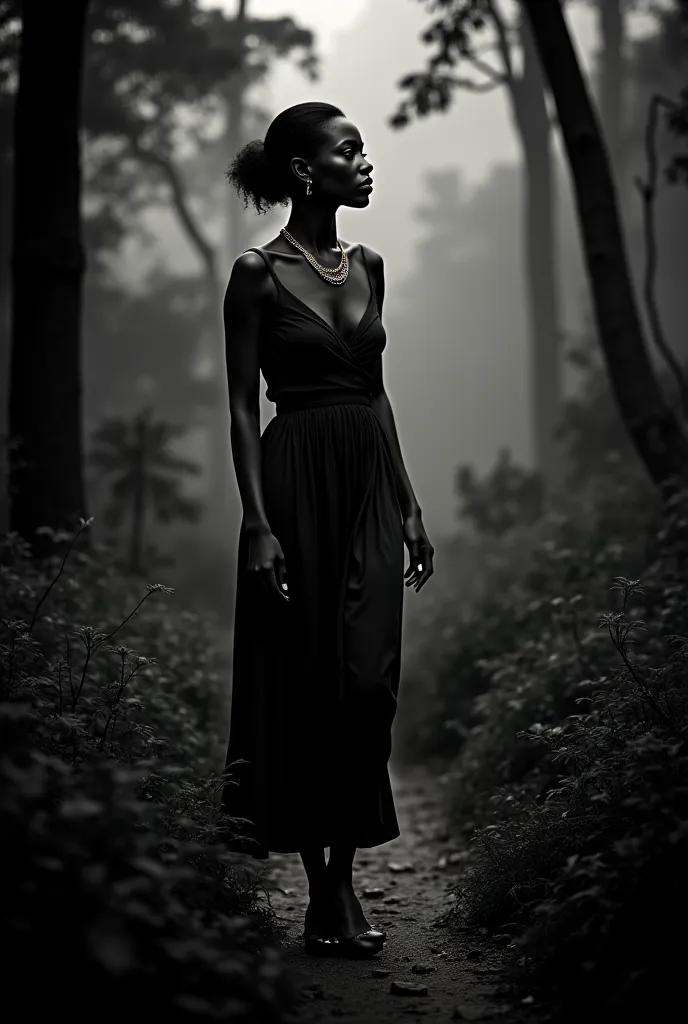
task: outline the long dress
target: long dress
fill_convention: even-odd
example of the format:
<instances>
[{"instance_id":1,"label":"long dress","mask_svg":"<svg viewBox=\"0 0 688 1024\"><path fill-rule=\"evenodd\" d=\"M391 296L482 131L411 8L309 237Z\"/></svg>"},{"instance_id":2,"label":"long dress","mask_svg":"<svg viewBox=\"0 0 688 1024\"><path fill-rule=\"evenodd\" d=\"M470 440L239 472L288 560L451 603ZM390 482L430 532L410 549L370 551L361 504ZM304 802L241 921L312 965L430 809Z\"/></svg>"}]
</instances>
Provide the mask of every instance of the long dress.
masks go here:
<instances>
[{"instance_id":1,"label":"long dress","mask_svg":"<svg viewBox=\"0 0 688 1024\"><path fill-rule=\"evenodd\" d=\"M325 848L339 842L359 848L381 845L400 835L388 771L400 676L404 557L402 518L396 492L393 458L386 433L371 404L387 341L365 252L361 246L370 290L368 306L354 333L347 339L282 284L267 253L258 249L278 289L274 309L260 336L260 359L269 400L276 402L276 413L261 436L262 479L266 518L284 553L290 601L267 593L247 567L248 546L243 521L238 546L230 731L226 763L232 779L223 790L222 810L242 820L243 840L234 840L229 847L266 860L270 851L291 853L313 845Z\"/></svg>"}]
</instances>

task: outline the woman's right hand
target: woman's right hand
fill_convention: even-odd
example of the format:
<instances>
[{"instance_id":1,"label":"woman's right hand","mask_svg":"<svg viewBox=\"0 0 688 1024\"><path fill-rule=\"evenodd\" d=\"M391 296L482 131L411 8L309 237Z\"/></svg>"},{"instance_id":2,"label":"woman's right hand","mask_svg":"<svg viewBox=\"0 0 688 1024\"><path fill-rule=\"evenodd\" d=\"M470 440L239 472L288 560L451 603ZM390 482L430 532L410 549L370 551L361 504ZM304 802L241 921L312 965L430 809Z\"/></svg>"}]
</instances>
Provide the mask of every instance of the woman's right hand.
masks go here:
<instances>
[{"instance_id":1,"label":"woman's right hand","mask_svg":"<svg viewBox=\"0 0 688 1024\"><path fill-rule=\"evenodd\" d=\"M248 569L250 573L256 573L267 593L276 595L288 602L286 570L284 555L279 541L269 529L247 529L248 543Z\"/></svg>"}]
</instances>

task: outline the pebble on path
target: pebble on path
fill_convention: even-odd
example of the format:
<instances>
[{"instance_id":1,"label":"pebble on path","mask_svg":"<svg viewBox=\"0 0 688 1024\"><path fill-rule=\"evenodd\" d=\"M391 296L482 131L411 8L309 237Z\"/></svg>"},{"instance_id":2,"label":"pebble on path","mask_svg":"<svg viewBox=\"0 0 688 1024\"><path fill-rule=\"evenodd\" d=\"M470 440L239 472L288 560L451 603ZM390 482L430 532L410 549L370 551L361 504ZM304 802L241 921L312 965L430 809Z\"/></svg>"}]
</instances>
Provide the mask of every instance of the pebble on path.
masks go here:
<instances>
[{"instance_id":1,"label":"pebble on path","mask_svg":"<svg viewBox=\"0 0 688 1024\"><path fill-rule=\"evenodd\" d=\"M407 995L428 996L428 986L417 983L395 980L391 982L390 991L391 994Z\"/></svg>"}]
</instances>

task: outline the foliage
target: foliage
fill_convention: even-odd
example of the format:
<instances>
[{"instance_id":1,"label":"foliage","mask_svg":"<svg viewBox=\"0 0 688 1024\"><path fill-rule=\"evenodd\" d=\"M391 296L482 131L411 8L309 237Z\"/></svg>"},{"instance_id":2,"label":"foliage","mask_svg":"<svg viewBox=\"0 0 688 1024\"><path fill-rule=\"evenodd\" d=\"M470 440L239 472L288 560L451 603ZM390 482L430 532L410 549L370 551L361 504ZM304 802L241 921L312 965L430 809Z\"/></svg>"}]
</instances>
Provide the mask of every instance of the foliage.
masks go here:
<instances>
[{"instance_id":1,"label":"foliage","mask_svg":"<svg viewBox=\"0 0 688 1024\"><path fill-rule=\"evenodd\" d=\"M134 293L100 275L90 275L86 280L84 328L85 342L84 391L84 410L87 421L99 419L104 408L124 415L133 415L140 404L142 386L154 401L157 415L190 425L197 425L216 398L218 387L215 379L201 380L195 373L194 364L198 358L199 341L215 329L215 311L197 277L179 277L157 270L141 280L141 289Z\"/></svg>"},{"instance_id":2,"label":"foliage","mask_svg":"<svg viewBox=\"0 0 688 1024\"><path fill-rule=\"evenodd\" d=\"M470 465L460 465L456 475L456 489L461 499L460 518L471 523L480 534L500 536L520 522L531 523L540 518L543 510L543 492L541 476L535 471L528 471L514 464L509 448L500 448L495 466L482 482Z\"/></svg>"},{"instance_id":3,"label":"foliage","mask_svg":"<svg viewBox=\"0 0 688 1024\"><path fill-rule=\"evenodd\" d=\"M610 459L628 466L638 464L635 450L631 444L619 413L604 365L602 353L594 333L591 329L579 342L567 352L567 360L579 377L576 392L565 400L558 433L567 453L567 486L576 491L590 480L602 478L608 471ZM666 384L666 374L659 373L660 380Z\"/></svg>"},{"instance_id":4,"label":"foliage","mask_svg":"<svg viewBox=\"0 0 688 1024\"><path fill-rule=\"evenodd\" d=\"M543 679L529 671L532 693L521 709L525 727L541 710L543 694L549 694L553 672L559 681L554 695L556 713L570 707L571 696L561 676L564 664L576 680L584 650L579 650L580 623L572 619L570 636L562 636L555 656L550 645L559 625L559 607L550 603L551 594L572 598L588 589L601 615L610 576L641 569L645 557L644 530L654 507L654 493L636 465L626 466L615 452L609 452L603 479L593 480L547 508L540 519L533 520L528 506L522 519L496 537L491 530L471 536L457 560L458 594L456 585L424 631L424 640L406 661L405 673L416 680L423 665L432 660L432 685L424 687L421 721L416 720L405 744L407 759L459 755L470 736L472 753L462 755L475 761L475 775L462 760L461 789L456 799L463 807L478 792L491 790L512 776L534 753L514 743L513 723L500 712L479 741L472 731L482 716L481 697L490 691L495 657L519 652L513 673L534 665L544 650L553 656ZM483 483L486 504L497 517L500 494L491 495ZM514 512L511 500L501 519ZM472 786L470 799L464 787Z\"/></svg>"},{"instance_id":5,"label":"foliage","mask_svg":"<svg viewBox=\"0 0 688 1024\"><path fill-rule=\"evenodd\" d=\"M574 595L548 581L552 627L535 643L531 629L513 647L490 660L491 690L478 701L478 721L455 767L454 812L477 820L475 861L455 893L453 916L469 926L497 928L516 922L524 931L513 947L516 975L538 981L573 1017L595 999L595 1012L654 1010L673 1005L680 981L675 933L688 907L688 891L682 866L688 847L688 697L685 690L688 620L685 579L688 540L685 493L668 509L655 534L653 548L640 582L618 576L611 587L619 593L617 608L600 616L601 631L594 630L608 558L601 561L594 576Z\"/></svg>"},{"instance_id":6,"label":"foliage","mask_svg":"<svg viewBox=\"0 0 688 1024\"><path fill-rule=\"evenodd\" d=\"M233 15L218 7L209 8L191 0L91 0L88 11L83 114L86 141L84 166L87 200L84 217L92 240L115 247L128 232L142 231L141 211L154 205L167 205L171 198L183 224L201 250L208 246L195 217L179 165L191 156L214 151L224 129L227 84L239 70L247 87L263 80L275 61L288 58L313 81L318 67L312 32L298 25L292 17L247 17L242 28ZM21 24L21 0L0 0L0 123L9 115L16 74ZM222 175L216 174L215 184L222 187ZM208 191L201 182L198 198Z\"/></svg>"},{"instance_id":7,"label":"foliage","mask_svg":"<svg viewBox=\"0 0 688 1024\"><path fill-rule=\"evenodd\" d=\"M217 813L217 796L226 778L212 768L221 760L228 667L216 653L212 623L188 612L174 614L161 600L174 592L154 583L141 595L132 581L122 577L102 545L80 552L74 544L90 522L73 537L52 533L57 554L41 563L28 561L25 544L14 534L1 539L0 728L3 740L1 817L11 885L6 893L4 923L7 982L29 1014L64 1009L77 1021L92 1019L94 987L106 1017L119 1018L133 1009L180 1022L198 1018L278 1022L294 996L283 962L266 941L280 935L259 869L227 850L227 839L239 832L241 823ZM25 986L25 965L39 959L41 985Z\"/></svg>"},{"instance_id":8,"label":"foliage","mask_svg":"<svg viewBox=\"0 0 688 1024\"><path fill-rule=\"evenodd\" d=\"M570 497L532 523L526 515L499 536L489 529L473 536L469 607L462 576L460 611L451 619L449 608L425 636L438 676L417 732L425 739L420 754L447 753L451 829L473 839L467 870L453 891L448 921L463 928L518 932L512 946L512 977L549 997L562 1019L666 1009L680 996L679 950L674 937L688 906L683 869L688 837L688 703L685 686L688 639L686 493L661 509L638 464L605 442L614 438L602 389L590 389L593 411L588 433L592 442L595 423L602 424L598 457L590 460L582 443L578 483ZM575 410L584 420L584 398ZM489 486L484 482L485 505L489 506ZM610 587L619 601L610 607Z\"/></svg>"},{"instance_id":9,"label":"foliage","mask_svg":"<svg viewBox=\"0 0 688 1024\"><path fill-rule=\"evenodd\" d=\"M130 531L130 572L141 572L144 541L144 525L147 516L167 525L174 521L197 522L203 504L182 494L180 477L200 472L197 464L174 454L170 449L170 443L185 435L185 429L162 420L154 421L152 408L146 407L130 421L122 417L111 417L104 420L94 434L95 447L89 453L90 463L109 478L110 500L104 511L104 523L111 528L120 528L128 519Z\"/></svg>"},{"instance_id":10,"label":"foliage","mask_svg":"<svg viewBox=\"0 0 688 1024\"><path fill-rule=\"evenodd\" d=\"M113 4L107 0L96 0L90 11L84 116L88 140L87 177L92 204L89 216L103 217L115 207L120 228L137 229L136 214L144 208L171 202L204 261L210 258L210 242L201 229L181 168L183 160L212 151L225 129L227 83L239 70L246 86L262 81L275 60L294 57L297 66L313 79L317 66L311 32L297 25L291 17L248 18L242 28L232 16L219 8L201 8L197 0L183 0L179 3L151 0L142 3Z\"/></svg>"},{"instance_id":11,"label":"foliage","mask_svg":"<svg viewBox=\"0 0 688 1024\"><path fill-rule=\"evenodd\" d=\"M670 163L666 170L668 180L672 183L681 182L688 186L688 86L681 90L679 100L671 105L667 117L667 126L672 135L682 143L681 149L673 155Z\"/></svg>"},{"instance_id":12,"label":"foliage","mask_svg":"<svg viewBox=\"0 0 688 1024\"><path fill-rule=\"evenodd\" d=\"M450 106L457 88L478 92L488 91L504 83L511 71L508 37L512 26L505 26L494 0L440 0L436 3L421 1L435 17L421 36L422 43L433 48L424 71L408 74L400 82L398 86L408 94L400 103L390 122L393 127L400 128L408 125L413 115L424 117L430 113L446 111ZM489 25L494 28L498 36L497 47L502 54L503 68L498 71L481 56L473 38ZM456 73L457 66L469 65L472 71L467 75Z\"/></svg>"}]
</instances>

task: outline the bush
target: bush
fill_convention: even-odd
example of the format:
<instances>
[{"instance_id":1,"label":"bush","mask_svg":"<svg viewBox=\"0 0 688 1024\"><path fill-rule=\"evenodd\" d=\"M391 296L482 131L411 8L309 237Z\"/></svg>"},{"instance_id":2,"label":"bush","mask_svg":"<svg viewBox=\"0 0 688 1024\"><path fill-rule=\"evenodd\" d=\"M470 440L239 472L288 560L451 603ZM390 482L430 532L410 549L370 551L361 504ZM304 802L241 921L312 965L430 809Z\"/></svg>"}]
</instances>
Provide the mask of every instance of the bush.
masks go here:
<instances>
[{"instance_id":1,"label":"bush","mask_svg":"<svg viewBox=\"0 0 688 1024\"><path fill-rule=\"evenodd\" d=\"M454 587L417 632L418 642L408 651L404 667L405 687L417 694L414 716L401 704L408 726L402 734L404 758L416 762L439 756L457 758L470 736L470 747L462 756L456 800L463 813L473 809L481 792L490 791L519 771L521 759L534 757L535 750L512 742L516 732L547 712L554 722L572 705L568 678L576 686L582 673L595 671L588 662L599 646L594 630L580 631L587 607L596 613L606 611L609 582L614 575L638 574L648 558L648 525L656 513L654 493L635 468L628 469L614 457L609 457L606 476L548 510L535 522L528 516L500 534L478 532L455 548ZM504 658L498 670L517 681L509 708L493 715L490 703L497 658ZM544 676L532 667L546 665ZM552 689L551 676L555 675L558 684ZM549 711L543 707L543 701L553 704Z\"/></svg>"},{"instance_id":2,"label":"bush","mask_svg":"<svg viewBox=\"0 0 688 1024\"><path fill-rule=\"evenodd\" d=\"M240 823L217 813L218 796L226 778L211 769L221 745L228 666L216 654L211 623L188 612L174 614L160 598L173 592L157 584L137 595L134 582L120 576L104 547L81 553L73 546L86 523L74 538L52 534L62 554L34 563L16 534L0 540L1 645L0 650L0 728L3 738L1 815L9 884L3 904L6 981L28 1014L65 1009L75 1021L98 1015L115 1018L135 1010L180 1022L198 1018L277 1022L296 997L284 963L270 942L282 934L269 907L260 867L227 850L227 839L238 833ZM40 985L25 985L26 964L40 971Z\"/></svg>"},{"instance_id":3,"label":"bush","mask_svg":"<svg viewBox=\"0 0 688 1024\"><path fill-rule=\"evenodd\" d=\"M489 602L492 651L478 666L490 686L472 705L474 721L450 772L454 829L473 832L473 856L461 884L454 888L450 919L468 928L521 929L513 957L514 977L541 985L566 1017L648 1012L671 1007L679 997L681 944L675 941L688 907L688 887L683 866L688 849L688 696L685 685L688 656L688 539L687 494L679 495L659 516L648 487L617 477L599 482L578 514L545 516L531 535L529 569L507 581ZM516 531L496 544L508 567L510 543L523 550L523 534ZM618 607L609 611L609 586L620 595ZM473 621L485 623L484 605L476 607Z\"/></svg>"}]
</instances>

